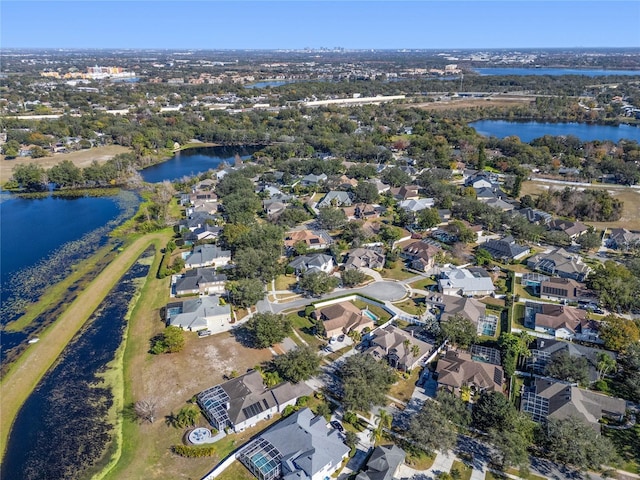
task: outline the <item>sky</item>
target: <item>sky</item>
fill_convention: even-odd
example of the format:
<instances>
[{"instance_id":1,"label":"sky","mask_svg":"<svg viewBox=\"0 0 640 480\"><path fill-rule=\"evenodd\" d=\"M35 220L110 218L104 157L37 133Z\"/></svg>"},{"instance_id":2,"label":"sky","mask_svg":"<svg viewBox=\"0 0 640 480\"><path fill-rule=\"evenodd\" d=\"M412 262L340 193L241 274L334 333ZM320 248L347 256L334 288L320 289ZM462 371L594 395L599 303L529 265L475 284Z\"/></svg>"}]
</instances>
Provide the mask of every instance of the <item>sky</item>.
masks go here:
<instances>
[{"instance_id":1,"label":"sky","mask_svg":"<svg viewBox=\"0 0 640 480\"><path fill-rule=\"evenodd\" d=\"M151 48L174 49L286 49L343 47L349 49L440 49L640 47L640 0L576 0L572 1L538 0L489 1L485 0L398 1L392 0L321 1L301 0L277 1L158 0L64 1L1 0L0 5L0 48Z\"/></svg>"}]
</instances>

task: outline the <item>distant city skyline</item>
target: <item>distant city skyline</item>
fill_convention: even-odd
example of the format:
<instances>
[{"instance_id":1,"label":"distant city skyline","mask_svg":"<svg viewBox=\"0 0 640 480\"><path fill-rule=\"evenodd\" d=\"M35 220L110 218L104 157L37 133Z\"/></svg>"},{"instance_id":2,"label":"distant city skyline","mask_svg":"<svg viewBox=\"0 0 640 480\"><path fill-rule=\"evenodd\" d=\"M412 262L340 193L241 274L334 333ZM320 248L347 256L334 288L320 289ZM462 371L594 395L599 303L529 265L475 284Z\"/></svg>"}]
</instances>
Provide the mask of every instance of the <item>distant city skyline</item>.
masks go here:
<instances>
[{"instance_id":1,"label":"distant city skyline","mask_svg":"<svg viewBox=\"0 0 640 480\"><path fill-rule=\"evenodd\" d=\"M640 1L549 1L545 0L477 1L450 0L446 1L343 1L172 1L54 1L3 1L0 5L0 48L147 48L170 49L300 49L304 48L393 49L604 48L640 48Z\"/></svg>"}]
</instances>

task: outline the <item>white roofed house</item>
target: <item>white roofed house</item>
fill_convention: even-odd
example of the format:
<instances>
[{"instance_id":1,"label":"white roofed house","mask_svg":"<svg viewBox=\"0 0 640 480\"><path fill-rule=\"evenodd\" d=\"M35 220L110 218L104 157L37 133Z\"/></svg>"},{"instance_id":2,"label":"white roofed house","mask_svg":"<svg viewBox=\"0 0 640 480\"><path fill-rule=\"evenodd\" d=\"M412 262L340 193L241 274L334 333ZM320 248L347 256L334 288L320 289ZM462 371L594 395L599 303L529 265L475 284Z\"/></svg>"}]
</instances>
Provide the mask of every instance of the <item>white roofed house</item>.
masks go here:
<instances>
[{"instance_id":1,"label":"white roofed house","mask_svg":"<svg viewBox=\"0 0 640 480\"><path fill-rule=\"evenodd\" d=\"M222 304L219 296L201 296L197 298L186 300L181 303L172 303L167 305L165 311L165 319L168 326L176 326L184 330L194 331L205 330L210 330L215 331L228 326L232 321L230 306L226 304Z\"/></svg>"},{"instance_id":2,"label":"white roofed house","mask_svg":"<svg viewBox=\"0 0 640 480\"><path fill-rule=\"evenodd\" d=\"M317 205L317 208L351 206L353 202L349 193L344 191L329 191L325 196Z\"/></svg>"},{"instance_id":3,"label":"white roofed house","mask_svg":"<svg viewBox=\"0 0 640 480\"><path fill-rule=\"evenodd\" d=\"M489 274L483 269L478 267L464 268L455 267L441 272L441 277L438 282L438 287L440 292L446 295L471 296L482 296L491 295L495 292L495 288Z\"/></svg>"},{"instance_id":4,"label":"white roofed house","mask_svg":"<svg viewBox=\"0 0 640 480\"><path fill-rule=\"evenodd\" d=\"M409 212L415 213L428 208L432 208L435 204L434 198L421 198L419 199L415 199L403 200L398 203L399 207Z\"/></svg>"},{"instance_id":5,"label":"white roofed house","mask_svg":"<svg viewBox=\"0 0 640 480\"><path fill-rule=\"evenodd\" d=\"M193 251L186 256L185 261L185 266L188 268L207 267L209 266L220 267L228 265L231 261L231 251L223 250L216 245L210 244L203 244L195 247Z\"/></svg>"}]
</instances>

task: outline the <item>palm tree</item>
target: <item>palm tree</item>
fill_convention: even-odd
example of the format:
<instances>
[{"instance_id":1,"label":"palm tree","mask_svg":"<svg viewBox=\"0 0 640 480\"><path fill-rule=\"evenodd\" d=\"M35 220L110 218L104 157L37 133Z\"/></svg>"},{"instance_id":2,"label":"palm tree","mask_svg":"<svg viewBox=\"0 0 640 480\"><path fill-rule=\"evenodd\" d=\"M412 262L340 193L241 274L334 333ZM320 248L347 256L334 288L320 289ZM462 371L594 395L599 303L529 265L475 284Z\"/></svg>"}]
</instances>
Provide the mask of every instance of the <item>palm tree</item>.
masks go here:
<instances>
[{"instance_id":1,"label":"palm tree","mask_svg":"<svg viewBox=\"0 0 640 480\"><path fill-rule=\"evenodd\" d=\"M414 344L413 344L411 348L411 353L415 359L416 358L420 355L420 349L418 345Z\"/></svg>"}]
</instances>

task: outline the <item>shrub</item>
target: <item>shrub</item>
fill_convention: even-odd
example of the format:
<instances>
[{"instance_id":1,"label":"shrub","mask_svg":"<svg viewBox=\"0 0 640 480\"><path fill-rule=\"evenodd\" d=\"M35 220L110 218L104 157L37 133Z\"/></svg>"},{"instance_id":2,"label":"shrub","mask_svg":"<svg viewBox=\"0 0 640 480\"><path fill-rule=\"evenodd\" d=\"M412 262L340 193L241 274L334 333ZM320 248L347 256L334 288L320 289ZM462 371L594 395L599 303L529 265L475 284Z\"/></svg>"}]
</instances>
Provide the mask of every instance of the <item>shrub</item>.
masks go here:
<instances>
[{"instance_id":1,"label":"shrub","mask_svg":"<svg viewBox=\"0 0 640 480\"><path fill-rule=\"evenodd\" d=\"M174 445L172 449L174 453L183 457L192 458L211 457L215 455L216 451L215 446L210 446L200 447L180 445Z\"/></svg>"}]
</instances>

